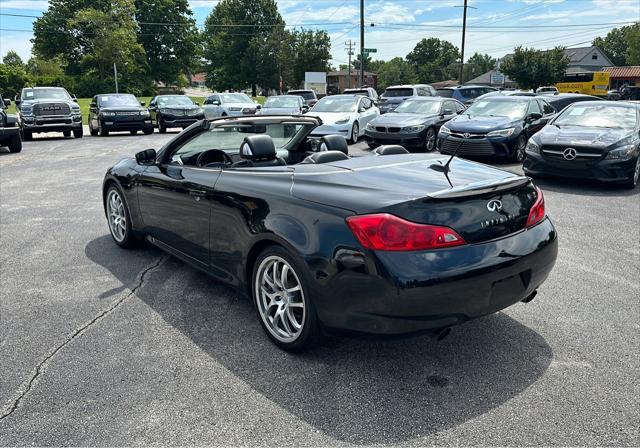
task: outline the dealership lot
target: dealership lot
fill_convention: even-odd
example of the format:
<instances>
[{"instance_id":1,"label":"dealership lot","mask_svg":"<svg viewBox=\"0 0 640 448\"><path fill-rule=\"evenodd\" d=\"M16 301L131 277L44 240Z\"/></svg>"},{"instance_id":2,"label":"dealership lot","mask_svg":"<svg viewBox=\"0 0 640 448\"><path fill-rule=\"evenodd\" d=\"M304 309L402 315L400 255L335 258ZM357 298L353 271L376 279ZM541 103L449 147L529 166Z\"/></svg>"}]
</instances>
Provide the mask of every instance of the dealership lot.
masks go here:
<instances>
[{"instance_id":1,"label":"dealership lot","mask_svg":"<svg viewBox=\"0 0 640 448\"><path fill-rule=\"evenodd\" d=\"M439 343L428 337L400 339L329 338L322 347L298 356L279 351L264 335L248 299L152 247L126 252L111 242L101 204L101 183L105 170L116 161L141 149L158 148L174 134L142 136L119 135L76 139L37 137L18 154L0 153L1 334L0 445L132 445L136 444L295 445L475 445L638 445L640 313L638 305L640 269L640 188L632 191L594 183L540 180L549 213L559 231L560 247L557 265L535 300L453 329L451 336ZM352 154L368 154L362 141L352 147ZM518 165L499 165L520 173Z\"/></svg>"}]
</instances>

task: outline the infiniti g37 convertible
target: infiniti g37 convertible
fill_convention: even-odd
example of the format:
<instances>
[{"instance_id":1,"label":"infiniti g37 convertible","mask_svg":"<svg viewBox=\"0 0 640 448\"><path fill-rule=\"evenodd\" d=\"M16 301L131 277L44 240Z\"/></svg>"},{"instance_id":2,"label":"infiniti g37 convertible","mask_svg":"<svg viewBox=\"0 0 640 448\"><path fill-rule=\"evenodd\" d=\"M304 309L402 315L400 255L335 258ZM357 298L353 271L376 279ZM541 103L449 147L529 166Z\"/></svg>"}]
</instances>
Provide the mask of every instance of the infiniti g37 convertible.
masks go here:
<instances>
[{"instance_id":1,"label":"infiniti g37 convertible","mask_svg":"<svg viewBox=\"0 0 640 448\"><path fill-rule=\"evenodd\" d=\"M530 179L469 161L436 154L410 154L400 146L382 146L372 156L350 157L344 136L311 137L322 120L311 116L245 116L202 121L191 126L157 151L150 149L137 153L135 159L124 159L108 170L103 187L105 213L113 239L120 247L131 247L142 238L252 297L261 324L274 343L288 351L300 351L316 341L325 329L389 335L429 331L444 336L451 326L498 311L517 302L531 300L554 266L557 252L556 230L546 215L543 195Z\"/></svg>"}]
</instances>

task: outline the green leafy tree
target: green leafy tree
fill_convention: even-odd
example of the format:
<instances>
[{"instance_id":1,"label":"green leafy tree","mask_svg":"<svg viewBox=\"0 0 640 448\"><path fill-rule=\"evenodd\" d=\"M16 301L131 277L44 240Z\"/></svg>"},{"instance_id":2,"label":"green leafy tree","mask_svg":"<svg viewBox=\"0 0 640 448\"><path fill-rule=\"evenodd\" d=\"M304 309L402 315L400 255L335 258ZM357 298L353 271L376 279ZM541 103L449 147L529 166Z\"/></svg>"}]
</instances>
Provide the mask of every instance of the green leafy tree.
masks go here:
<instances>
[{"instance_id":1,"label":"green leafy tree","mask_svg":"<svg viewBox=\"0 0 640 448\"><path fill-rule=\"evenodd\" d=\"M402 58L396 57L382 64L378 70L378 88L382 91L391 85L404 84L411 84L417 82L417 76L413 65L409 63Z\"/></svg>"},{"instance_id":2,"label":"green leafy tree","mask_svg":"<svg viewBox=\"0 0 640 448\"><path fill-rule=\"evenodd\" d=\"M475 53L474 55L469 58L465 64L463 75L463 79L467 81L474 78L495 68L496 63L496 59L486 54Z\"/></svg>"},{"instance_id":3,"label":"green leafy tree","mask_svg":"<svg viewBox=\"0 0 640 448\"><path fill-rule=\"evenodd\" d=\"M275 0L220 0L206 20L204 34L205 47L204 56L208 63L206 70L208 87L221 90L238 89L250 85L255 96L258 85L264 88L277 88L279 84L278 63L278 55L282 53L279 47L281 43L280 38L285 35L285 23L278 11Z\"/></svg>"},{"instance_id":4,"label":"green leafy tree","mask_svg":"<svg viewBox=\"0 0 640 448\"><path fill-rule=\"evenodd\" d=\"M316 31L310 30L302 30L292 32L293 40L293 49L295 56L293 63L293 87L299 87L304 81L304 76L305 72L325 72L330 71L329 61L331 58L331 42L328 33L323 30ZM291 61L283 60L285 66ZM282 56L286 59L286 54Z\"/></svg>"},{"instance_id":5,"label":"green leafy tree","mask_svg":"<svg viewBox=\"0 0 640 448\"><path fill-rule=\"evenodd\" d=\"M406 61L413 66L417 76L417 81L423 83L430 83L455 78L460 57L460 54L457 47L451 43L437 38L429 38L427 39L422 39L406 57Z\"/></svg>"},{"instance_id":6,"label":"green leafy tree","mask_svg":"<svg viewBox=\"0 0 640 448\"><path fill-rule=\"evenodd\" d=\"M23 66L9 65L2 63L0 66L0 94L5 98L12 98L19 93L23 87L30 85L31 81L31 78Z\"/></svg>"},{"instance_id":7,"label":"green leafy tree","mask_svg":"<svg viewBox=\"0 0 640 448\"><path fill-rule=\"evenodd\" d=\"M372 61L371 55L367 54L364 57L364 66L366 71L371 71L370 65ZM360 71L362 57L359 53L356 58L352 62L353 66L356 70Z\"/></svg>"},{"instance_id":8,"label":"green leafy tree","mask_svg":"<svg viewBox=\"0 0 640 448\"><path fill-rule=\"evenodd\" d=\"M598 37L594 39L593 44L602 50L615 66L634 65L640 63L640 58L634 58L632 53L640 51L640 23L636 23L632 25L613 29L604 37Z\"/></svg>"},{"instance_id":9,"label":"green leafy tree","mask_svg":"<svg viewBox=\"0 0 640 448\"><path fill-rule=\"evenodd\" d=\"M555 84L562 79L570 60L565 56L563 47L556 47L555 49L547 51L541 51L531 48L516 47L514 55L501 63L501 71L517 82L520 88L525 89L535 89L540 86Z\"/></svg>"},{"instance_id":10,"label":"green leafy tree","mask_svg":"<svg viewBox=\"0 0 640 448\"><path fill-rule=\"evenodd\" d=\"M22 67L24 64L20 56L14 51L8 51L4 57L3 56L2 61L5 65L10 66Z\"/></svg>"},{"instance_id":11,"label":"green leafy tree","mask_svg":"<svg viewBox=\"0 0 640 448\"><path fill-rule=\"evenodd\" d=\"M199 34L187 0L135 0L136 9L135 18L139 25L138 30L138 41L142 44L147 57L151 75L155 81L159 81L169 85L177 84L182 79L181 75L194 73L202 50L199 40Z\"/></svg>"}]
</instances>

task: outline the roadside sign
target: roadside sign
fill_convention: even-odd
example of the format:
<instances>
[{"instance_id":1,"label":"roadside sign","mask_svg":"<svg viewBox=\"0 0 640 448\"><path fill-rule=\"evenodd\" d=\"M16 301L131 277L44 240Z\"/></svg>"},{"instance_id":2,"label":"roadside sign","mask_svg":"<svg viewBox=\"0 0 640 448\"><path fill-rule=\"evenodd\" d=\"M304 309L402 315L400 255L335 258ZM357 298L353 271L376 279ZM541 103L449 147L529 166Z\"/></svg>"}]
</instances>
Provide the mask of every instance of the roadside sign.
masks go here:
<instances>
[{"instance_id":1,"label":"roadside sign","mask_svg":"<svg viewBox=\"0 0 640 448\"><path fill-rule=\"evenodd\" d=\"M504 85L505 83L505 75L501 73L491 73L490 78L490 84L493 85Z\"/></svg>"},{"instance_id":2,"label":"roadside sign","mask_svg":"<svg viewBox=\"0 0 640 448\"><path fill-rule=\"evenodd\" d=\"M375 48L364 48L363 50L365 54L373 53L377 53L377 49Z\"/></svg>"}]
</instances>

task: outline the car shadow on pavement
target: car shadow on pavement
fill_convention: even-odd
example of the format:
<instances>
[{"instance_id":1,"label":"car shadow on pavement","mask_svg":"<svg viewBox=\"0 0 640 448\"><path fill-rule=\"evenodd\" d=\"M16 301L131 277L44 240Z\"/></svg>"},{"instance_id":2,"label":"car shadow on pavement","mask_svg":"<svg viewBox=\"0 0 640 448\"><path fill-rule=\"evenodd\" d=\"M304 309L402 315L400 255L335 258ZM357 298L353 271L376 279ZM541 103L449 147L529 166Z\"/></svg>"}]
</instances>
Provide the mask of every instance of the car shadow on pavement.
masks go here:
<instances>
[{"instance_id":1,"label":"car shadow on pavement","mask_svg":"<svg viewBox=\"0 0 640 448\"><path fill-rule=\"evenodd\" d=\"M428 336L386 339L328 337L321 346L302 354L294 355L280 350L268 340L259 324L252 303L238 293L174 258L168 257L135 294L172 326L190 339L199 348L267 399L331 437L350 444L394 444L454 427L488 412L520 394L542 376L549 366L553 356L551 349L542 336L503 313L488 316L456 328L448 338L440 342ZM108 235L89 242L85 251L89 259L107 269L129 289L134 286L139 273L127 266L127 253L116 247ZM141 248L149 260L159 256L157 249Z\"/></svg>"}]
</instances>

